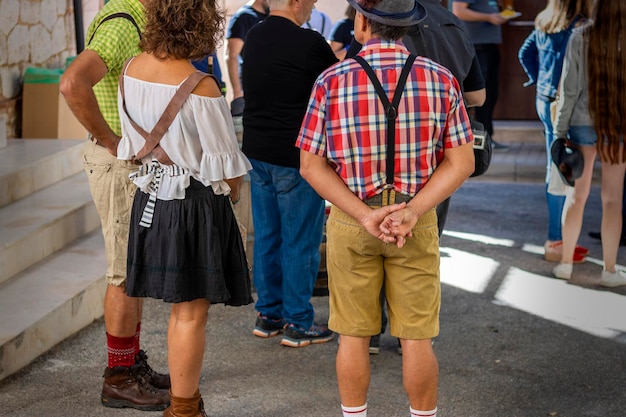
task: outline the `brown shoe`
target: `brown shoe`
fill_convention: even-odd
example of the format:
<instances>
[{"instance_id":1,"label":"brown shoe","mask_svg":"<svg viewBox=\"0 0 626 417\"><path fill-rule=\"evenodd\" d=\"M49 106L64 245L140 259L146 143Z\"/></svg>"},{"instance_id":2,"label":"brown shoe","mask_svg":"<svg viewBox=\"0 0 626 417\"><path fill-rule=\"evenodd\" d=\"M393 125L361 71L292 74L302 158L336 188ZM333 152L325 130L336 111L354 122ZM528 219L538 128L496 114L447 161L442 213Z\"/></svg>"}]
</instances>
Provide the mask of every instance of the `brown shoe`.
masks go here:
<instances>
[{"instance_id":1,"label":"brown shoe","mask_svg":"<svg viewBox=\"0 0 626 417\"><path fill-rule=\"evenodd\" d=\"M140 367L137 364L129 368L119 366L111 368L106 368L103 375L104 379L101 397L102 406L116 408L122 408L126 407L146 411L160 411L165 409L169 405L170 401L168 390L158 389L148 383L141 373Z\"/></svg>"},{"instance_id":2,"label":"brown shoe","mask_svg":"<svg viewBox=\"0 0 626 417\"><path fill-rule=\"evenodd\" d=\"M170 389L171 404L163 413L163 417L208 417L204 409L203 401L198 390L192 398L182 398L171 395L171 391Z\"/></svg>"},{"instance_id":3,"label":"brown shoe","mask_svg":"<svg viewBox=\"0 0 626 417\"><path fill-rule=\"evenodd\" d=\"M140 350L138 355L135 356L135 363L141 367L141 372L144 377L147 381L149 383L156 388L161 389L165 389L167 390L171 388L170 375L168 374L162 374L157 372L153 370L147 362L148 357L144 350Z\"/></svg>"}]
</instances>

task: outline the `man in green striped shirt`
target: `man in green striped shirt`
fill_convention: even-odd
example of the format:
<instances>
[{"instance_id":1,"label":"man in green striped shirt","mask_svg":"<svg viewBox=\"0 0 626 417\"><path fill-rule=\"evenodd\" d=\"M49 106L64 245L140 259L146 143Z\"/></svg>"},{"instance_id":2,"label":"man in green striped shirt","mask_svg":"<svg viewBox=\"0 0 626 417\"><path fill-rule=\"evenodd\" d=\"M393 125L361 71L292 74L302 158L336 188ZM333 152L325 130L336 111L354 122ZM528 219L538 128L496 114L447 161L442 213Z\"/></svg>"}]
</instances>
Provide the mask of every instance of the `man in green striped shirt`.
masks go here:
<instances>
[{"instance_id":1,"label":"man in green striped shirt","mask_svg":"<svg viewBox=\"0 0 626 417\"><path fill-rule=\"evenodd\" d=\"M128 176L138 168L133 162L116 159L117 145L121 136L121 127L117 98L119 77L125 61L141 52L139 46L141 31L145 21L143 0L109 0L95 17L88 30L86 47L68 67L61 79L60 89L73 113L90 134L83 153L83 164L88 177L92 196L101 221L107 262L107 288L104 301L104 311L108 357L108 364L105 370L101 399L103 405L116 408L129 407L148 411L165 409L169 403L169 375L158 374L147 363L147 356L139 346L143 299L128 297L125 292L129 222L135 188Z\"/></svg>"}]
</instances>

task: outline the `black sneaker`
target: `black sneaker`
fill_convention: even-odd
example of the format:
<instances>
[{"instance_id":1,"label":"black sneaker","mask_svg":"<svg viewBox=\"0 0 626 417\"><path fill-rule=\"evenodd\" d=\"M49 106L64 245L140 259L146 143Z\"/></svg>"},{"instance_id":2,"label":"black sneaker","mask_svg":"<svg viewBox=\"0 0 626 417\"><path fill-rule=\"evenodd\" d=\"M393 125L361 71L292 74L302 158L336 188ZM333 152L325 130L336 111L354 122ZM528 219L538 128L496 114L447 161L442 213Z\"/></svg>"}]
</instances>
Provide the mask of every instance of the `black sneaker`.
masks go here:
<instances>
[{"instance_id":1,"label":"black sneaker","mask_svg":"<svg viewBox=\"0 0 626 417\"><path fill-rule=\"evenodd\" d=\"M300 326L293 324L289 324L284 330L284 335L281 344L290 347L303 347L312 344L318 344L330 341L333 337L333 332L325 326L318 325L314 323L312 327L308 330Z\"/></svg>"},{"instance_id":2,"label":"black sneaker","mask_svg":"<svg viewBox=\"0 0 626 417\"><path fill-rule=\"evenodd\" d=\"M373 336L371 336L369 344L369 354L379 354L380 352L380 334Z\"/></svg>"},{"instance_id":3,"label":"black sneaker","mask_svg":"<svg viewBox=\"0 0 626 417\"><path fill-rule=\"evenodd\" d=\"M509 145L506 145L499 142L497 142L494 140L492 140L492 148L494 152L505 152L509 151L510 147Z\"/></svg>"},{"instance_id":4,"label":"black sneaker","mask_svg":"<svg viewBox=\"0 0 626 417\"><path fill-rule=\"evenodd\" d=\"M259 312L259 314L256 320L255 326L253 331L253 335L264 338L269 338L277 335L282 332L285 325L284 321L281 319L275 319L263 316Z\"/></svg>"},{"instance_id":5,"label":"black sneaker","mask_svg":"<svg viewBox=\"0 0 626 417\"><path fill-rule=\"evenodd\" d=\"M596 232L592 231L588 233L588 236L594 239L596 239L601 240L601 232ZM621 235L619 246L626 246L626 236Z\"/></svg>"}]
</instances>

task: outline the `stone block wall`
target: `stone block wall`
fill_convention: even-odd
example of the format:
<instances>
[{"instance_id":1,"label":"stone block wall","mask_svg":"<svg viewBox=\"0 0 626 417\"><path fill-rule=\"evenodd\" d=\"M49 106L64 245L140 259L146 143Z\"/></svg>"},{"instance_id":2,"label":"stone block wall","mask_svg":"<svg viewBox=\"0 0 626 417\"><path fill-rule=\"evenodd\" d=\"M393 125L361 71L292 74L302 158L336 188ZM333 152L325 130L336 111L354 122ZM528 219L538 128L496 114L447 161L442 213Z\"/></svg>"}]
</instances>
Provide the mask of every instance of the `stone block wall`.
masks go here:
<instances>
[{"instance_id":1,"label":"stone block wall","mask_svg":"<svg viewBox=\"0 0 626 417\"><path fill-rule=\"evenodd\" d=\"M21 133L21 100L23 75L26 67L64 68L66 59L76 54L73 7L73 0L0 0L0 115L5 115L7 138L19 138Z\"/></svg>"}]
</instances>

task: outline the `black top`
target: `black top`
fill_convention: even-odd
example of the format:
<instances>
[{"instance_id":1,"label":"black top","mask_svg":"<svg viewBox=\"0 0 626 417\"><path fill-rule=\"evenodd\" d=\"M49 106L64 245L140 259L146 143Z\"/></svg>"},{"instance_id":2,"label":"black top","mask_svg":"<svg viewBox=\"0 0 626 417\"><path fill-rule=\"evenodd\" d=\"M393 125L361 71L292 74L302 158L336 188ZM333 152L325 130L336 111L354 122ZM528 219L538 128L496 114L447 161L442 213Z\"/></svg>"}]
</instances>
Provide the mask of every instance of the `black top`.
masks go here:
<instances>
[{"instance_id":1,"label":"black top","mask_svg":"<svg viewBox=\"0 0 626 417\"><path fill-rule=\"evenodd\" d=\"M244 5L232 16L228 23L225 39L238 38L245 41L247 34L252 27L267 17L268 15L257 11L252 7L248 5Z\"/></svg>"},{"instance_id":2,"label":"black top","mask_svg":"<svg viewBox=\"0 0 626 417\"><path fill-rule=\"evenodd\" d=\"M298 26L286 18L275 16L270 16L250 30L244 45L245 60L242 69L242 80L245 93L245 105L243 117L243 151L248 157L272 164L288 167L299 168L299 149L294 146L308 103L312 87L318 75L337 60L329 45L321 34Z\"/></svg>"},{"instance_id":3,"label":"black top","mask_svg":"<svg viewBox=\"0 0 626 417\"><path fill-rule=\"evenodd\" d=\"M350 44L354 34L354 20L346 18L341 20L334 25L331 32L329 39L333 41L341 43L346 47Z\"/></svg>"},{"instance_id":4,"label":"black top","mask_svg":"<svg viewBox=\"0 0 626 417\"><path fill-rule=\"evenodd\" d=\"M423 20L410 28L408 33L402 40L411 53L429 58L450 70L461 86L463 92L470 92L483 89L485 85L473 44L468 33L463 24L457 17L441 4L439 0L423 0L419 2L427 11L427 17ZM347 57L352 57L360 50L361 45L354 39L347 53Z\"/></svg>"}]
</instances>

